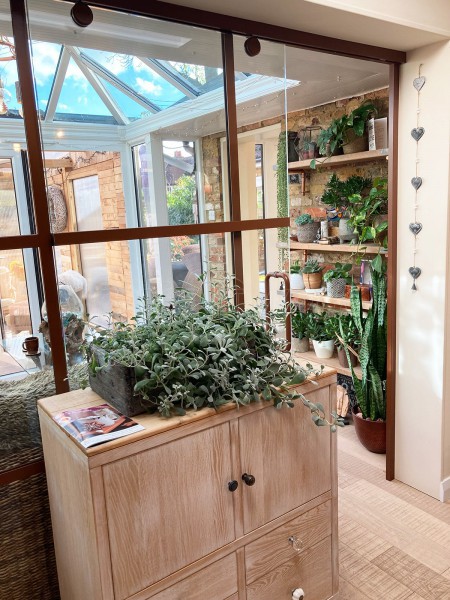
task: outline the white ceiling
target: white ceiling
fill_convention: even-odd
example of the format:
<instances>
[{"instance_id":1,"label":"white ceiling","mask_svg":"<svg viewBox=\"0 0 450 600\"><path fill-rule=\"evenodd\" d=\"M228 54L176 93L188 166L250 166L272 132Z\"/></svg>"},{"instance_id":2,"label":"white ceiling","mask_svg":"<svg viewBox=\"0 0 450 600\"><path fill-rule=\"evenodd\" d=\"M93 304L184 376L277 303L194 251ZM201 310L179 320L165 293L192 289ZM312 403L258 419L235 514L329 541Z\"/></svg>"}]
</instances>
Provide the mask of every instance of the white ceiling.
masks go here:
<instances>
[{"instance_id":1,"label":"white ceiling","mask_svg":"<svg viewBox=\"0 0 450 600\"><path fill-rule=\"evenodd\" d=\"M397 50L406 51L436 42L448 39L450 27L450 0L381 0L385 10L365 10L366 14L357 14L348 11L353 9L363 13L366 6L377 6L380 2L373 0L340 1L332 0L322 1L329 6L321 6L313 0L229 0L225 2L217 0L164 0L169 3L181 5L303 31ZM389 5L396 9L395 22L389 22ZM407 19L411 4L415 5L414 19ZM441 28L431 25L436 21L440 21ZM403 19L398 16L402 11ZM375 14L379 18L370 17ZM337 10L344 8L348 10Z\"/></svg>"}]
</instances>

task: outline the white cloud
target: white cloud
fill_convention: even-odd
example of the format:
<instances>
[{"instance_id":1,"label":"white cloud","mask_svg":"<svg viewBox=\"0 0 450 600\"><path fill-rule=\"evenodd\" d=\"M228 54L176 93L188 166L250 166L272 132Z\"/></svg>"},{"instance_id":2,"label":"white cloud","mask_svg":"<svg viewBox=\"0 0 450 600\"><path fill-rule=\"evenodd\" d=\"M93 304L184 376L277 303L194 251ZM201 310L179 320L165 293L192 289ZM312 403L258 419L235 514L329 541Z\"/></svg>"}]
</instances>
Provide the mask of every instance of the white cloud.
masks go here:
<instances>
[{"instance_id":1,"label":"white cloud","mask_svg":"<svg viewBox=\"0 0 450 600\"><path fill-rule=\"evenodd\" d=\"M157 96L161 95L163 90L160 85L156 84L152 81L145 80L137 76L136 81L136 86L139 92L144 93L149 93Z\"/></svg>"},{"instance_id":2,"label":"white cloud","mask_svg":"<svg viewBox=\"0 0 450 600\"><path fill-rule=\"evenodd\" d=\"M34 42L32 45L33 63L33 67L35 79L38 85L44 85L54 76L60 53L60 46L43 42Z\"/></svg>"}]
</instances>

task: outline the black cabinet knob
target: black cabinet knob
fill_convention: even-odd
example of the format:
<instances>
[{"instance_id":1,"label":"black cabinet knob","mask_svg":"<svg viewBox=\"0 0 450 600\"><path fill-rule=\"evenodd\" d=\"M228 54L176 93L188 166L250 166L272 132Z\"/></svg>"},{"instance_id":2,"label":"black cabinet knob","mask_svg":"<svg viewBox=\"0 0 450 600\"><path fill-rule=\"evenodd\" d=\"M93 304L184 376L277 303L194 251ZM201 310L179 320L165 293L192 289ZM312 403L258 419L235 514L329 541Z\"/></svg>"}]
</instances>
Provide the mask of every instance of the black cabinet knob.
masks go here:
<instances>
[{"instance_id":1,"label":"black cabinet knob","mask_svg":"<svg viewBox=\"0 0 450 600\"><path fill-rule=\"evenodd\" d=\"M242 476L242 480L244 481L246 485L251 486L253 486L255 483L255 478L254 476L250 474L244 473Z\"/></svg>"},{"instance_id":2,"label":"black cabinet knob","mask_svg":"<svg viewBox=\"0 0 450 600\"><path fill-rule=\"evenodd\" d=\"M230 492L235 492L238 487L238 481L234 480L233 480L228 483L228 488Z\"/></svg>"}]
</instances>

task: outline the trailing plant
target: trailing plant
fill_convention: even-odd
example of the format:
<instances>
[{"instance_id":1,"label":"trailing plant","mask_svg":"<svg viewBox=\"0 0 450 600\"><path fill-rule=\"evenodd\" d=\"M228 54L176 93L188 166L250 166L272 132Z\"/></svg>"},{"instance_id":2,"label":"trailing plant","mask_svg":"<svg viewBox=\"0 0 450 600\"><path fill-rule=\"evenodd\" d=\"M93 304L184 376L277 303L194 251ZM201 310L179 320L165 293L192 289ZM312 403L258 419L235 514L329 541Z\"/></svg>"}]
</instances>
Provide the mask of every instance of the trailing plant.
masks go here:
<instances>
[{"instance_id":1,"label":"trailing plant","mask_svg":"<svg viewBox=\"0 0 450 600\"><path fill-rule=\"evenodd\" d=\"M277 180L277 217L289 217L288 186L287 157L287 151L286 132L281 132L278 139L277 156L277 170L276 174ZM282 271L288 259L288 248L279 248L278 252L279 258L279 269ZM289 228L278 228L277 232L278 242L287 244L289 236Z\"/></svg>"},{"instance_id":2,"label":"trailing plant","mask_svg":"<svg viewBox=\"0 0 450 600\"><path fill-rule=\"evenodd\" d=\"M313 223L314 221L310 214L306 213L301 215L300 215L295 218L295 223L297 226L301 226L306 224Z\"/></svg>"},{"instance_id":3,"label":"trailing plant","mask_svg":"<svg viewBox=\"0 0 450 600\"><path fill-rule=\"evenodd\" d=\"M335 279L345 279L347 283L351 283L351 279L349 275L352 268L352 264L348 263L342 263L336 262L333 268L329 270L324 274L323 278L326 283Z\"/></svg>"},{"instance_id":4,"label":"trailing plant","mask_svg":"<svg viewBox=\"0 0 450 600\"><path fill-rule=\"evenodd\" d=\"M342 180L334 173L333 173L325 187L324 191L321 198L321 202L336 209L341 214L338 216L344 216L348 208L348 198L355 194L363 195L364 191L369 190L372 186L372 179L363 177L356 175L352 175L346 179Z\"/></svg>"},{"instance_id":5,"label":"trailing plant","mask_svg":"<svg viewBox=\"0 0 450 600\"><path fill-rule=\"evenodd\" d=\"M306 261L303 267L303 273L306 274L318 273L322 271L324 266L320 266L320 265L316 259L310 257Z\"/></svg>"},{"instance_id":6,"label":"trailing plant","mask_svg":"<svg viewBox=\"0 0 450 600\"><path fill-rule=\"evenodd\" d=\"M300 274L303 272L303 268L301 267L300 262L299 260L295 260L290 266L290 273L293 274Z\"/></svg>"},{"instance_id":7,"label":"trailing plant","mask_svg":"<svg viewBox=\"0 0 450 600\"><path fill-rule=\"evenodd\" d=\"M380 242L380 235L387 229L388 225L387 221L383 221L377 225L374 224L373 218L378 215L385 214L387 210L388 197L387 182L387 178L376 178L373 182L373 186L370 190L368 195L354 194L349 197L349 224L358 235L359 242Z\"/></svg>"},{"instance_id":8,"label":"trailing plant","mask_svg":"<svg viewBox=\"0 0 450 600\"><path fill-rule=\"evenodd\" d=\"M267 330L256 309L242 311L229 304L225 296L221 302L213 303L204 302L198 312L193 311L189 299L167 307L159 297L145 304L131 323L112 323L109 329L97 328L97 334L86 346L91 373L95 374L102 368L97 364L95 348L104 350L106 364L117 364L134 369L136 380L134 391L141 396L150 409L157 410L166 418L174 414L184 415L187 409L199 409L203 407L217 407L232 402L239 406L262 400L271 401L277 409L286 406L293 408L295 400L301 399L311 411L313 420L317 425L329 424L334 430L341 422L334 412L327 421L319 406L308 401L293 387L303 382L307 376L315 372L312 367L306 368L299 367L289 354L283 353L271 330Z\"/></svg>"},{"instance_id":9,"label":"trailing plant","mask_svg":"<svg viewBox=\"0 0 450 600\"><path fill-rule=\"evenodd\" d=\"M330 156L349 142L349 130L353 130L355 137L362 137L366 128L366 123L370 115L377 113L376 107L370 101L366 101L348 114L345 114L338 118L333 120L328 128L320 131L317 142L319 147L319 153L324 157ZM317 166L314 158L309 165L314 169Z\"/></svg>"},{"instance_id":10,"label":"trailing plant","mask_svg":"<svg viewBox=\"0 0 450 600\"><path fill-rule=\"evenodd\" d=\"M361 365L362 377L360 381L356 375L350 361L349 344L344 345L351 371L354 388L358 405L364 418L369 418L373 421L386 418L386 367L387 345L387 309L385 265L379 256L379 261L372 261L371 267L372 271L373 299L372 305L364 320L360 294L356 286L352 286L350 298L352 316L361 339L359 358ZM344 340L345 332L341 326L341 336Z\"/></svg>"}]
</instances>

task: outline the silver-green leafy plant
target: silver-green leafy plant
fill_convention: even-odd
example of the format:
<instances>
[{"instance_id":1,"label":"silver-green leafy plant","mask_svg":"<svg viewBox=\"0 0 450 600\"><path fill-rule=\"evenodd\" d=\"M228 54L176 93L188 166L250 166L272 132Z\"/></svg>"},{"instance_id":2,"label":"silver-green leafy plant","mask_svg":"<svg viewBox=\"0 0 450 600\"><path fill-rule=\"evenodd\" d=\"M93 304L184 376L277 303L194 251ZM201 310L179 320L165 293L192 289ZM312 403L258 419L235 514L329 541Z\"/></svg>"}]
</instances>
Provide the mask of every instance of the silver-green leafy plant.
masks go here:
<instances>
[{"instance_id":1,"label":"silver-green leafy plant","mask_svg":"<svg viewBox=\"0 0 450 600\"><path fill-rule=\"evenodd\" d=\"M184 415L187 409L199 409L203 407L217 407L232 402L238 406L261 400L270 401L278 408L284 406L293 407L295 399L300 399L313 411L313 421L321 407L313 407L295 388L314 372L313 368L300 368L290 355L282 352L282 345L265 326L256 310L238 310L224 298L216 303L203 302L200 311L194 311L188 299L178 301L176 305L165 306L161 297L145 304L132 323L115 323L108 329L97 330L97 336L92 339L87 349L91 372L95 374L101 367L97 363L94 348L99 347L105 352L106 364L117 364L133 368L136 376L135 393L139 394L150 410L158 410L165 418L175 414ZM321 425L323 420L331 426L337 424L338 416L333 414L328 422L323 414L317 424Z\"/></svg>"}]
</instances>

